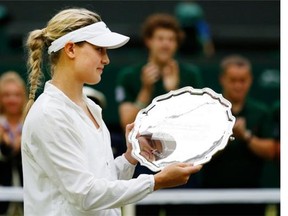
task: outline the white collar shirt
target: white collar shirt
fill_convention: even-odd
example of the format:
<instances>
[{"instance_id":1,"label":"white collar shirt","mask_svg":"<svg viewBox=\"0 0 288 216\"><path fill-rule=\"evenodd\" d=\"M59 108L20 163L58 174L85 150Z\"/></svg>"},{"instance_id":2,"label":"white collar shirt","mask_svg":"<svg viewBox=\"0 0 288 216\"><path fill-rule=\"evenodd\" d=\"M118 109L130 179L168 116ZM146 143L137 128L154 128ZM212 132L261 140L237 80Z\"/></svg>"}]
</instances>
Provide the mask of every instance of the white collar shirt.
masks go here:
<instances>
[{"instance_id":1,"label":"white collar shirt","mask_svg":"<svg viewBox=\"0 0 288 216\"><path fill-rule=\"evenodd\" d=\"M135 166L129 163L123 155L114 159L111 148L110 135L102 119L100 107L83 95L85 101L88 108L100 127L97 129L90 119L81 108L72 101L61 91L48 81L45 85L44 91L35 102L29 112L24 122L22 134L22 156L24 183L24 213L28 216L63 216L70 215L81 216L79 215L108 216L121 215L120 207L140 200L152 192L154 187L154 179L152 175L141 175L137 178L131 180Z\"/></svg>"}]
</instances>

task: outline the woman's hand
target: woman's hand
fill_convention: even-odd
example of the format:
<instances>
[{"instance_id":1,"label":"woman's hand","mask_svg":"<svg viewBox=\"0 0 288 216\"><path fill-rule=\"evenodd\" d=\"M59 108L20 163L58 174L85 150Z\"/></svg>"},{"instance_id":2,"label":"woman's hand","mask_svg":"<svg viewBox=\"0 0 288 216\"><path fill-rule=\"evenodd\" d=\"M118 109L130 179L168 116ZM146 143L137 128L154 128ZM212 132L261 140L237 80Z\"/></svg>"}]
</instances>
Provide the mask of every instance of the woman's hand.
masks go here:
<instances>
[{"instance_id":1,"label":"woman's hand","mask_svg":"<svg viewBox=\"0 0 288 216\"><path fill-rule=\"evenodd\" d=\"M192 164L188 163L174 163L166 167L161 171L158 173L154 175L155 183L154 190L157 190L162 188L166 188L179 186L187 183L189 179L191 174L197 173L202 167L202 165L198 165L194 166Z\"/></svg>"},{"instance_id":2,"label":"woman's hand","mask_svg":"<svg viewBox=\"0 0 288 216\"><path fill-rule=\"evenodd\" d=\"M126 141L126 145L127 149L125 153L124 154L125 158L132 164L135 165L139 162L131 155L132 149L132 145L129 141L128 136L132 129L133 129L134 125L134 123L130 123L132 124L127 124L126 129L125 135Z\"/></svg>"}]
</instances>

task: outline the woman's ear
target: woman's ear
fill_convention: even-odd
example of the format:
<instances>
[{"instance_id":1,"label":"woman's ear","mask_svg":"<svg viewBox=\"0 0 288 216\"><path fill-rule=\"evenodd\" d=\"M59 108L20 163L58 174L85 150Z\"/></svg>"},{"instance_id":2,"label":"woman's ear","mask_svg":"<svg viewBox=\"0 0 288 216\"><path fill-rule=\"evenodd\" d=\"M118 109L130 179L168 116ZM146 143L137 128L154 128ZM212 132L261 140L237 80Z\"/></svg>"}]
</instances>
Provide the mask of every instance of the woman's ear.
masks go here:
<instances>
[{"instance_id":1,"label":"woman's ear","mask_svg":"<svg viewBox=\"0 0 288 216\"><path fill-rule=\"evenodd\" d=\"M64 51L69 58L74 58L75 56L75 43L71 42L67 42L64 47Z\"/></svg>"}]
</instances>

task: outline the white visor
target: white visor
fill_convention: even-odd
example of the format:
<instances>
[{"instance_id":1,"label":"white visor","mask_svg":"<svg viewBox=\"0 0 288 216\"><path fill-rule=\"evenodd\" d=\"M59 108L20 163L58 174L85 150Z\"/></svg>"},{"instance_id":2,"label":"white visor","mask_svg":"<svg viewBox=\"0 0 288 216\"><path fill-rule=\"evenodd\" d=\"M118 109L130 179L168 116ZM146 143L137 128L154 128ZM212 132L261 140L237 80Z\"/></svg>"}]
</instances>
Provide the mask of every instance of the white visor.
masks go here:
<instances>
[{"instance_id":1,"label":"white visor","mask_svg":"<svg viewBox=\"0 0 288 216\"><path fill-rule=\"evenodd\" d=\"M86 41L96 46L103 47L110 49L114 49L122 46L128 42L130 38L126 36L113 32L112 33L103 21L102 21L84 27L68 33L59 38L52 42L48 49L48 54L51 54L52 52L56 52L63 48L67 42L71 42L75 43L79 42Z\"/></svg>"}]
</instances>

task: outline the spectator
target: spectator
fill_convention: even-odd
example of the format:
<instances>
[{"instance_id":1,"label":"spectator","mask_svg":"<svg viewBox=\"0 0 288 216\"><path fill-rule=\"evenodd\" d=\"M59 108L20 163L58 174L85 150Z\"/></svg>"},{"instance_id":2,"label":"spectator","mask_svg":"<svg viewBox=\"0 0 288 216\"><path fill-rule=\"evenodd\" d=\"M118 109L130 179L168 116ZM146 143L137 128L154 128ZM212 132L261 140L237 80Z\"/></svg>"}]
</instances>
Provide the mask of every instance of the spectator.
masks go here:
<instances>
[{"instance_id":1,"label":"spectator","mask_svg":"<svg viewBox=\"0 0 288 216\"><path fill-rule=\"evenodd\" d=\"M96 84L100 82L104 68L110 61L107 52L108 48L118 48L128 42L129 38L123 35L110 31L99 15L91 11L80 8L64 9L56 14L43 29L37 29L29 33L27 40L30 89L23 128L22 143L22 156L24 180L24 215L110 215L121 216L121 211L120 207L140 200L152 192L161 188L171 187L184 184L192 173L198 172L201 167L185 163L176 163L167 167L155 175L142 175L137 178L131 179L137 162L131 155L132 146L127 141L127 151L122 155L114 159L112 152L109 132L102 118L100 107L83 94L83 84ZM48 49L52 77L45 85L44 91L34 102L36 92L39 85L39 77L43 75L41 70L42 54ZM131 123L127 128L126 134L134 127Z\"/></svg>"},{"instance_id":2,"label":"spectator","mask_svg":"<svg viewBox=\"0 0 288 216\"><path fill-rule=\"evenodd\" d=\"M13 71L8 71L1 75L0 80L0 148L1 149L0 156L0 185L4 186L8 186L17 185L15 186L23 185L22 171L21 154L20 148L22 128L22 113L24 106L26 102L26 91L25 84L21 77L17 73ZM6 214L9 204L8 202L4 203L0 203L0 214ZM18 174L18 176L13 177L12 173ZM13 172L14 169L17 172Z\"/></svg>"},{"instance_id":3,"label":"spectator","mask_svg":"<svg viewBox=\"0 0 288 216\"><path fill-rule=\"evenodd\" d=\"M172 16L168 14L153 14L146 19L142 27L142 33L145 44L148 50L148 57L146 61L125 68L119 73L118 82L116 89L116 99L119 103L119 112L121 125L123 130L127 124L133 122L139 110L145 107L151 102L154 97L185 86L191 86L195 88L202 87L202 78L200 72L196 66L181 62L175 59L175 54L183 39L183 33L176 19Z\"/></svg>"},{"instance_id":4,"label":"spectator","mask_svg":"<svg viewBox=\"0 0 288 216\"><path fill-rule=\"evenodd\" d=\"M272 159L275 154L275 145L271 137L271 128L269 128L267 123L268 119L268 108L263 104L253 99L248 96L249 90L252 83L252 75L251 64L248 59L238 55L234 55L224 58L221 64L220 85L221 83L223 96L232 103L232 113L236 118L236 122L233 131L235 140L228 143L224 150L215 155L209 163L207 163L202 172L203 188L256 188L260 187L261 175L265 159ZM224 206L216 204L215 209L211 206L204 208L205 212L210 215L264 215L264 209L262 205L230 205Z\"/></svg>"}]
</instances>

